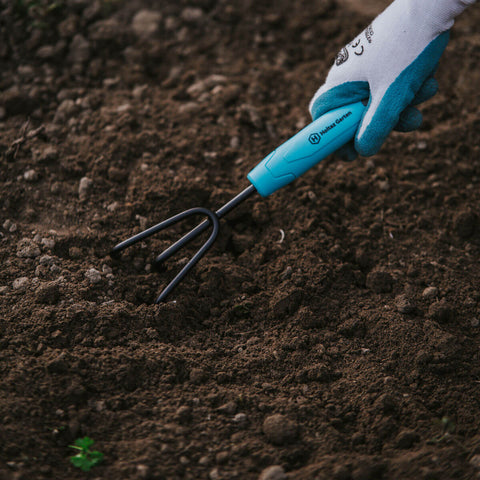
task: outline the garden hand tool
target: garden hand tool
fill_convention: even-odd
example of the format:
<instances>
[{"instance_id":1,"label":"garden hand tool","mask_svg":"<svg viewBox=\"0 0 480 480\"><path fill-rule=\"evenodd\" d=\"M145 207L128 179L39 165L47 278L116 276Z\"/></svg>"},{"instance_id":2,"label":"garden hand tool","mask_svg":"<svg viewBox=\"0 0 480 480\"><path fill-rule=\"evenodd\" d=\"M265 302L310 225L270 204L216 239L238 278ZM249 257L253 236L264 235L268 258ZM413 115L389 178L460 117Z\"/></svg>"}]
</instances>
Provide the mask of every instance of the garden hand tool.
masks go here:
<instances>
[{"instance_id":1,"label":"garden hand tool","mask_svg":"<svg viewBox=\"0 0 480 480\"><path fill-rule=\"evenodd\" d=\"M239 194L216 211L201 207L193 208L180 213L116 245L111 252L114 257L128 247L139 242L164 229L194 215L201 215L207 217L204 221L160 254L153 263L156 268L189 242L211 227L210 236L196 253L165 288L155 302L161 303L173 290L213 244L219 232L219 220L234 208L257 191L262 197L266 197L282 187L290 183L325 158L353 139L365 109L364 102L360 101L336 109L322 115L265 157L247 176L251 184Z\"/></svg>"}]
</instances>

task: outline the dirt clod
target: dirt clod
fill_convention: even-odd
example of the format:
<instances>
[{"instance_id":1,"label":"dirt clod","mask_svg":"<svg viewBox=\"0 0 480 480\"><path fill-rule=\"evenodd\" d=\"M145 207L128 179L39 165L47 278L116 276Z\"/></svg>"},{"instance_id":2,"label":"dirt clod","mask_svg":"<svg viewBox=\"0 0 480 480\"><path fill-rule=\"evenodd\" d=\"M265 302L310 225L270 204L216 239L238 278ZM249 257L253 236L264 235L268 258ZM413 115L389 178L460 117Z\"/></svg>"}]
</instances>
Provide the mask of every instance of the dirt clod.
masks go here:
<instances>
[{"instance_id":1,"label":"dirt clod","mask_svg":"<svg viewBox=\"0 0 480 480\"><path fill-rule=\"evenodd\" d=\"M265 418L263 425L263 431L268 441L276 445L281 445L293 442L297 437L298 432L296 424L285 416L280 414L275 414Z\"/></svg>"}]
</instances>

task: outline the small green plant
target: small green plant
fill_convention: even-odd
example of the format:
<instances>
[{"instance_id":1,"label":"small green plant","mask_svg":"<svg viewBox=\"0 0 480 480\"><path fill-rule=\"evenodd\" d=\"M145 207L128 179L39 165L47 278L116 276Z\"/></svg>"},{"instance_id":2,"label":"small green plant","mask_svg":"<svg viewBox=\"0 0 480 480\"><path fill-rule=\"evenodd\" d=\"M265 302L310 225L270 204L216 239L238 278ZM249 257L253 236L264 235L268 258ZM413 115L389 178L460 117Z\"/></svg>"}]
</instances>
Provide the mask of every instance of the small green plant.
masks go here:
<instances>
[{"instance_id":1,"label":"small green plant","mask_svg":"<svg viewBox=\"0 0 480 480\"><path fill-rule=\"evenodd\" d=\"M92 450L89 448L94 444L94 440L88 437L80 438L74 441L74 445L68 446L79 451L76 455L70 457L70 461L75 467L79 468L83 471L88 471L103 460L104 455L98 451Z\"/></svg>"},{"instance_id":2,"label":"small green plant","mask_svg":"<svg viewBox=\"0 0 480 480\"><path fill-rule=\"evenodd\" d=\"M440 430L440 434L437 435L431 439L431 443L438 443L450 440L452 435L455 431L456 427L455 423L448 417L445 416L440 419L435 420L435 424L437 425Z\"/></svg>"}]
</instances>

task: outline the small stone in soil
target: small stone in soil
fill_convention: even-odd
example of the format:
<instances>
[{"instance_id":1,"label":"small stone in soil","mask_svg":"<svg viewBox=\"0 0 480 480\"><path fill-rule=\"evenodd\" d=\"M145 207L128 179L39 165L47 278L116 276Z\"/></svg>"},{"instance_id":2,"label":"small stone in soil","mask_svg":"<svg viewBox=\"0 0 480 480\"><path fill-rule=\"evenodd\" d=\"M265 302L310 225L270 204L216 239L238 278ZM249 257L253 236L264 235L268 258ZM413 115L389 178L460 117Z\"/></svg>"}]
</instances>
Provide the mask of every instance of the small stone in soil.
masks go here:
<instances>
[{"instance_id":1,"label":"small stone in soil","mask_svg":"<svg viewBox=\"0 0 480 480\"><path fill-rule=\"evenodd\" d=\"M400 294L402 295L398 295L395 299L395 306L397 311L402 314L407 314L411 313L415 311L415 306L414 304L408 296L404 294Z\"/></svg>"},{"instance_id":2,"label":"small stone in soil","mask_svg":"<svg viewBox=\"0 0 480 480\"><path fill-rule=\"evenodd\" d=\"M88 177L84 177L80 180L78 192L80 200L84 200L87 198L89 191L93 185L93 181L89 178Z\"/></svg>"},{"instance_id":3,"label":"small stone in soil","mask_svg":"<svg viewBox=\"0 0 480 480\"><path fill-rule=\"evenodd\" d=\"M136 35L140 37L146 38L153 37L157 33L158 29L159 23L162 17L161 13L153 10L142 9L135 14L132 21L132 28Z\"/></svg>"},{"instance_id":4,"label":"small stone in soil","mask_svg":"<svg viewBox=\"0 0 480 480\"><path fill-rule=\"evenodd\" d=\"M35 182L38 178L38 174L34 169L30 169L26 171L25 171L23 176L26 181L29 182Z\"/></svg>"},{"instance_id":5,"label":"small stone in soil","mask_svg":"<svg viewBox=\"0 0 480 480\"><path fill-rule=\"evenodd\" d=\"M85 277L88 279L91 284L95 284L100 282L101 280L101 273L97 270L95 268L91 268L85 273Z\"/></svg>"},{"instance_id":6,"label":"small stone in soil","mask_svg":"<svg viewBox=\"0 0 480 480\"><path fill-rule=\"evenodd\" d=\"M285 416L280 414L274 414L266 418L263 423L263 431L266 436L268 441L276 445L281 445L293 442L297 437L297 425Z\"/></svg>"},{"instance_id":7,"label":"small stone in soil","mask_svg":"<svg viewBox=\"0 0 480 480\"><path fill-rule=\"evenodd\" d=\"M438 296L438 288L431 286L426 288L425 288L423 292L422 293L422 297L426 300L431 300Z\"/></svg>"},{"instance_id":8,"label":"small stone in soil","mask_svg":"<svg viewBox=\"0 0 480 480\"><path fill-rule=\"evenodd\" d=\"M29 278L27 277L22 277L15 279L12 284L12 288L15 290L22 291L26 290L30 282Z\"/></svg>"},{"instance_id":9,"label":"small stone in soil","mask_svg":"<svg viewBox=\"0 0 480 480\"><path fill-rule=\"evenodd\" d=\"M262 471L258 478L258 480L285 480L288 478L287 477L283 468L279 465L274 465L266 468Z\"/></svg>"},{"instance_id":10,"label":"small stone in soil","mask_svg":"<svg viewBox=\"0 0 480 480\"><path fill-rule=\"evenodd\" d=\"M238 413L234 416L233 421L235 423L236 423L241 427L246 425L247 421L247 415L244 413Z\"/></svg>"},{"instance_id":11,"label":"small stone in soil","mask_svg":"<svg viewBox=\"0 0 480 480\"><path fill-rule=\"evenodd\" d=\"M22 258L35 258L39 256L41 252L38 246L31 240L27 238L22 238L17 244L17 257Z\"/></svg>"}]
</instances>

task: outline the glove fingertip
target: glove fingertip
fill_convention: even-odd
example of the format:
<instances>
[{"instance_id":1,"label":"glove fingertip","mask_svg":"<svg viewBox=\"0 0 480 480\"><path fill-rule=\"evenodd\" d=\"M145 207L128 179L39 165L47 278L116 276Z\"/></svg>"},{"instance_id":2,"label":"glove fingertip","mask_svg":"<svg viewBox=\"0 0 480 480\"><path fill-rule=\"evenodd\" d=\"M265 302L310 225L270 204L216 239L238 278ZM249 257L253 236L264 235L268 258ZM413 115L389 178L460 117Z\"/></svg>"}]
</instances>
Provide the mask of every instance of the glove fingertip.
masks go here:
<instances>
[{"instance_id":1,"label":"glove fingertip","mask_svg":"<svg viewBox=\"0 0 480 480\"><path fill-rule=\"evenodd\" d=\"M395 130L401 132L409 132L419 129L423 121L423 116L419 110L413 107L408 107L401 113L399 121L395 127Z\"/></svg>"}]
</instances>

